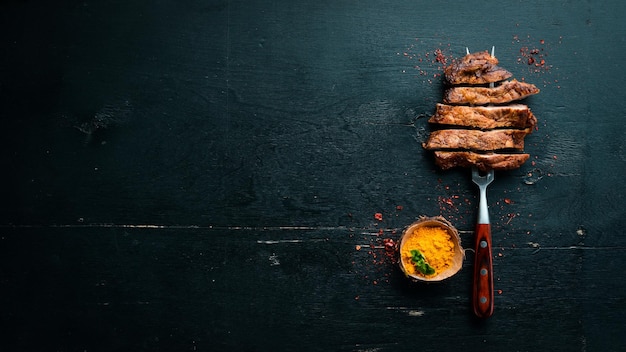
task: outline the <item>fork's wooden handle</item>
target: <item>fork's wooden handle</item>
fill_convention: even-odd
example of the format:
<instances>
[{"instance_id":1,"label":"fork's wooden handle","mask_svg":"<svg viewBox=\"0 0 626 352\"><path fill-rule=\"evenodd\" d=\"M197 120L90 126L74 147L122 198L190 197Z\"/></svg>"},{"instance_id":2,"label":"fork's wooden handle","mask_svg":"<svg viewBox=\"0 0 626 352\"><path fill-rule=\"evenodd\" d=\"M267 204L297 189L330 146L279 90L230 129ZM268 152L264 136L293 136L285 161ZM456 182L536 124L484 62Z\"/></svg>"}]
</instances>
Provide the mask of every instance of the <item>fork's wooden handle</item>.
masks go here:
<instances>
[{"instance_id":1,"label":"fork's wooden handle","mask_svg":"<svg viewBox=\"0 0 626 352\"><path fill-rule=\"evenodd\" d=\"M492 250L491 231L490 224L479 224L476 226L475 241L475 259L474 264L473 287L472 302L475 315L481 318L485 318L489 317L493 314L494 304L493 274L492 259Z\"/></svg>"}]
</instances>

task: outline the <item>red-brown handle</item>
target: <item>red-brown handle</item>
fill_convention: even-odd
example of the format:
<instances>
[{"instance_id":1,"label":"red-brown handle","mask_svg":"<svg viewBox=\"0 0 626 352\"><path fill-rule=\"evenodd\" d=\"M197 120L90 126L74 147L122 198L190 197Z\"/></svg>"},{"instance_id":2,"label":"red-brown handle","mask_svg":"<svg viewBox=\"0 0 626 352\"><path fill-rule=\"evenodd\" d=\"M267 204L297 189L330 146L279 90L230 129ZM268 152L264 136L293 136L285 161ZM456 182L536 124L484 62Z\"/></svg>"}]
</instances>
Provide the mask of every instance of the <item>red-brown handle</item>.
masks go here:
<instances>
[{"instance_id":1,"label":"red-brown handle","mask_svg":"<svg viewBox=\"0 0 626 352\"><path fill-rule=\"evenodd\" d=\"M494 306L493 272L492 259L492 250L491 231L490 224L477 224L475 236L475 256L474 265L473 288L472 302L475 315L481 318L485 318L489 317L493 314Z\"/></svg>"}]
</instances>

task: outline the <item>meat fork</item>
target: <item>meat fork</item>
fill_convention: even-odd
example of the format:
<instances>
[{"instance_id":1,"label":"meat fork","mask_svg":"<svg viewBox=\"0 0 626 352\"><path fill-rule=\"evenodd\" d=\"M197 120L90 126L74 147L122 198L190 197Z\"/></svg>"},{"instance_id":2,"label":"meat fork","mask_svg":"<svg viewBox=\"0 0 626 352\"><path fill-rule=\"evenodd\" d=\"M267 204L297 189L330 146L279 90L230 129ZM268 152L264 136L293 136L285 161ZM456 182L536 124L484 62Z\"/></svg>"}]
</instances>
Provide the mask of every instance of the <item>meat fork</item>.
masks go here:
<instances>
[{"instance_id":1,"label":"meat fork","mask_svg":"<svg viewBox=\"0 0 626 352\"><path fill-rule=\"evenodd\" d=\"M477 168L472 168L472 181L479 187L479 203L478 216L475 234L475 252L473 282L472 299L473 308L475 315L481 318L487 318L493 314L494 304L492 249L491 231L487 200L487 187L494 179L494 171L490 170L482 176Z\"/></svg>"},{"instance_id":2,"label":"meat fork","mask_svg":"<svg viewBox=\"0 0 626 352\"><path fill-rule=\"evenodd\" d=\"M475 252L472 295L472 304L475 315L481 318L485 318L489 317L493 314L494 306L493 267L491 231L487 200L487 187L494 179L494 170L489 170L482 176L478 169L474 167L472 170L472 181L479 187L479 202L478 217L475 232ZM491 55L493 57L495 53L495 46L492 46ZM494 89L495 83L490 83L489 87ZM470 54L469 50L466 46L466 54Z\"/></svg>"}]
</instances>

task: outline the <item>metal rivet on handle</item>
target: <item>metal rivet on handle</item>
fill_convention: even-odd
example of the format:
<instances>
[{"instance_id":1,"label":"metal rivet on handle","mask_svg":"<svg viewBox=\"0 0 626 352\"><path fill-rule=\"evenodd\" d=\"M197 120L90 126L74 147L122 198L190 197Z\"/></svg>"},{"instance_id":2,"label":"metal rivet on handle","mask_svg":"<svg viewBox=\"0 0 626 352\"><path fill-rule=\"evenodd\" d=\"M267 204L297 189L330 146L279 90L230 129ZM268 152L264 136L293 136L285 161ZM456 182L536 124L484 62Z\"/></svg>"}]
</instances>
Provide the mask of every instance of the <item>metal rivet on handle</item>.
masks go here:
<instances>
[{"instance_id":1,"label":"metal rivet on handle","mask_svg":"<svg viewBox=\"0 0 626 352\"><path fill-rule=\"evenodd\" d=\"M483 240L484 241L480 241L480 247L482 248L486 248L487 246L487 242Z\"/></svg>"},{"instance_id":2,"label":"metal rivet on handle","mask_svg":"<svg viewBox=\"0 0 626 352\"><path fill-rule=\"evenodd\" d=\"M480 302L481 304L485 304L487 302L487 298L485 297L480 297Z\"/></svg>"},{"instance_id":3,"label":"metal rivet on handle","mask_svg":"<svg viewBox=\"0 0 626 352\"><path fill-rule=\"evenodd\" d=\"M484 276L485 275L487 275L487 269L484 268L480 270L480 274Z\"/></svg>"}]
</instances>

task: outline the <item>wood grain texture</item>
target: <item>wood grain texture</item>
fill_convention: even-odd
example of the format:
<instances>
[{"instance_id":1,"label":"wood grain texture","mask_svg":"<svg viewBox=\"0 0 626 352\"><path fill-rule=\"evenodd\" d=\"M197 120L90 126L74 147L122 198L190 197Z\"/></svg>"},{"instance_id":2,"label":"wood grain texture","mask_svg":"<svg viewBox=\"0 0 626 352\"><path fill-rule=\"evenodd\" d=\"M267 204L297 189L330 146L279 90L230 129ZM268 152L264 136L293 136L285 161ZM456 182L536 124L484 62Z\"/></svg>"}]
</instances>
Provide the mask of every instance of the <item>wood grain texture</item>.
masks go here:
<instances>
[{"instance_id":1,"label":"wood grain texture","mask_svg":"<svg viewBox=\"0 0 626 352\"><path fill-rule=\"evenodd\" d=\"M406 280L398 268L390 263L374 264L367 249L355 250L354 243L368 243L370 235L358 230L230 229L32 228L5 231L2 248L3 296L12 304L2 307L9 334L3 340L5 347L26 349L40 346L29 336L36 334L49 345L72 350L89 346L104 350L129 347L141 349L166 349L184 347L203 349L287 349L303 346L331 345L343 350L371 348L400 349L420 330L439 327L453 336L427 335L420 340L425 349L478 345L487 348L505 348L509 342L504 337L522 333L533 334L534 338L518 341L519 350L531 350L549 346L577 349L586 346L612 346L619 341L619 308L623 302L620 281L601 283L597 279L617 270L625 253L623 248L532 247L498 249L494 253L494 273L496 313L487 321L473 321L470 306L471 263L452 279L435 285L413 284ZM598 334L607 334L608 340L598 340ZM98 318L98 325L84 324ZM471 233L463 241L472 242ZM602 305L593 301L602 297Z\"/></svg>"},{"instance_id":2,"label":"wood grain texture","mask_svg":"<svg viewBox=\"0 0 626 352\"><path fill-rule=\"evenodd\" d=\"M626 344L622 331L626 284L622 281L626 243L623 233L626 158L625 101L622 96L626 4L616 1L563 3L530 1L507 7L490 4L398 1L392 6L375 1L189 1L76 2L8 1L0 4L0 41L7 54L0 57L0 159L3 166L0 221L0 284L3 333L1 351L50 350L126 351L173 350L289 350L392 351L413 350L416 337L424 350L470 349L507 351L515 340L517 350L617 350ZM431 154L420 148L430 131L427 120L443 97L442 70L434 60L436 48L449 57L494 46L500 63L516 78L538 85L542 92L525 100L538 119L537 130L525 138L525 151L532 156L519 170L499 172L489 190L496 314L486 321L475 320L470 307L473 253L468 251L463 271L438 285L411 285L386 258L381 239L394 238L420 215L443 215L461 230L464 247L471 249L478 201L468 173L462 170L438 171ZM535 47L545 61L543 68L528 64L526 56Z\"/></svg>"}]
</instances>

